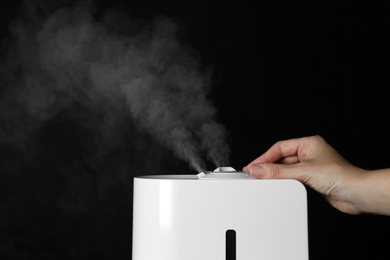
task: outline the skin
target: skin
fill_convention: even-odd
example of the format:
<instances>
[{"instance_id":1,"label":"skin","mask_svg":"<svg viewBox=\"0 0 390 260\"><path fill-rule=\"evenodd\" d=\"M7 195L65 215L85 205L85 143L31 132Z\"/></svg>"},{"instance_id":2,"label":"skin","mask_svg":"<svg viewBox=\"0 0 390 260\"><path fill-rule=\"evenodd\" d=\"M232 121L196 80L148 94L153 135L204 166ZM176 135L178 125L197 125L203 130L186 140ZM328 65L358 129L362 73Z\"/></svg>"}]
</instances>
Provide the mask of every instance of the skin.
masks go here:
<instances>
[{"instance_id":1,"label":"skin","mask_svg":"<svg viewBox=\"0 0 390 260\"><path fill-rule=\"evenodd\" d=\"M261 179L295 179L312 188L323 195L326 200L334 207L343 212L350 214L372 213L373 214L390 215L390 169L386 169L371 171L362 169L353 165L346 160L320 136L311 136L302 138L280 141L275 144L265 153L243 168L243 171L249 172L253 177Z\"/></svg>"}]
</instances>

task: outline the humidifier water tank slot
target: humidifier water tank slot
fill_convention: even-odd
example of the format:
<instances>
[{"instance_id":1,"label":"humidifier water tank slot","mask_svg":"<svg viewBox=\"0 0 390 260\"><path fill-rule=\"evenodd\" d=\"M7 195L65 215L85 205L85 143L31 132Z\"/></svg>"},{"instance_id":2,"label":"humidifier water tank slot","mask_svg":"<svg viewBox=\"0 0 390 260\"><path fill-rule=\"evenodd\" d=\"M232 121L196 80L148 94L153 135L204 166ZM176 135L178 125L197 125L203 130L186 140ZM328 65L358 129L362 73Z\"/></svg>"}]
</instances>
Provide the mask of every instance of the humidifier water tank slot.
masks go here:
<instances>
[{"instance_id":1,"label":"humidifier water tank slot","mask_svg":"<svg viewBox=\"0 0 390 260\"><path fill-rule=\"evenodd\" d=\"M226 260L236 260L236 231L231 229L226 231L226 253Z\"/></svg>"}]
</instances>

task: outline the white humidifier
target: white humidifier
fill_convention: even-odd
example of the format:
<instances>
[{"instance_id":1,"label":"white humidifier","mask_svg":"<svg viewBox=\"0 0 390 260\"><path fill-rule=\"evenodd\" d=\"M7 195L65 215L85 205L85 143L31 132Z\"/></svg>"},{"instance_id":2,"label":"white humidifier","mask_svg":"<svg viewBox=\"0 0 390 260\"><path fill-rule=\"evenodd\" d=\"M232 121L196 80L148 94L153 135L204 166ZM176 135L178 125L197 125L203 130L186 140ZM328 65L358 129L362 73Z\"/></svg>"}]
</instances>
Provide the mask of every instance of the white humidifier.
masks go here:
<instances>
[{"instance_id":1,"label":"white humidifier","mask_svg":"<svg viewBox=\"0 0 390 260\"><path fill-rule=\"evenodd\" d=\"M230 167L221 167L212 172L207 172L196 175L166 175L144 176L134 178L133 243L132 260L308 260L307 200L305 187L299 182L294 180L263 180L252 178L248 173L236 171Z\"/></svg>"}]
</instances>

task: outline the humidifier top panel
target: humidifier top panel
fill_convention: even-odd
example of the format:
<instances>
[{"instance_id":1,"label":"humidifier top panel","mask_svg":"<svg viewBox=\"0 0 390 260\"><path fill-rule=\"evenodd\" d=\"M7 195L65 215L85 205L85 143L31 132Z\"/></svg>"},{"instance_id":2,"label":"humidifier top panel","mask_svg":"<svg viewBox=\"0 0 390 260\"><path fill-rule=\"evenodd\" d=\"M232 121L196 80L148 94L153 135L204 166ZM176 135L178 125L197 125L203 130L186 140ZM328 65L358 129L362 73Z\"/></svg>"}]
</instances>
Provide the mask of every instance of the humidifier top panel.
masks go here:
<instances>
[{"instance_id":1,"label":"humidifier top panel","mask_svg":"<svg viewBox=\"0 0 390 260\"><path fill-rule=\"evenodd\" d=\"M251 177L249 173L241 171L237 171L231 167L219 167L213 171L205 171L200 173L196 175L157 175L141 176L136 178L154 179L158 179L179 180L256 180L255 178Z\"/></svg>"},{"instance_id":2,"label":"humidifier top panel","mask_svg":"<svg viewBox=\"0 0 390 260\"><path fill-rule=\"evenodd\" d=\"M196 180L198 179L197 175L149 175L145 176L139 176L135 178L150 179L158 179L175 180Z\"/></svg>"}]
</instances>

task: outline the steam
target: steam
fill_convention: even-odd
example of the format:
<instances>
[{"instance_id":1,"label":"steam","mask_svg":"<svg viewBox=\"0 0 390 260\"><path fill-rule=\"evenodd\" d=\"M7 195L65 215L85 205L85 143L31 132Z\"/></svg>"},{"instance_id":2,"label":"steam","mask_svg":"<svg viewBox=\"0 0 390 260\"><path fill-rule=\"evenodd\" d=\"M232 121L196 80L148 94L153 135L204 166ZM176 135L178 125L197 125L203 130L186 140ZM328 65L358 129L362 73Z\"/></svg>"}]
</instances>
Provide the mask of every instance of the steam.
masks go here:
<instances>
[{"instance_id":1,"label":"steam","mask_svg":"<svg viewBox=\"0 0 390 260\"><path fill-rule=\"evenodd\" d=\"M101 111L99 128L104 134L115 130L115 122L118 118L118 113L129 114L139 130L148 132L157 141L172 150L175 155L189 162L190 166L197 171L203 171L205 166L203 154L217 166L228 165L229 149L225 142L226 130L216 120L217 111L208 98L212 82L210 69L202 67L195 51L181 43L178 34L180 27L169 19L161 16L149 23L132 20L122 17L116 19L116 13L107 14L99 19L95 18L94 6L88 5L60 9L43 19L35 7L26 5L24 16L11 26L11 37L8 50L1 64L0 129L0 141L4 141L23 144L26 138L46 121L62 111L77 105L92 111Z\"/></svg>"}]
</instances>

